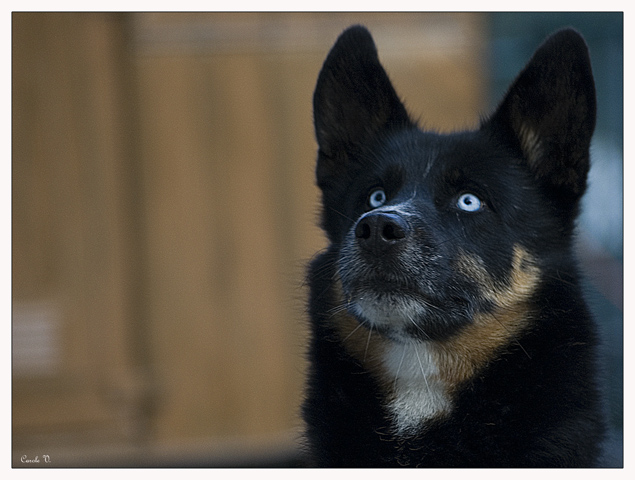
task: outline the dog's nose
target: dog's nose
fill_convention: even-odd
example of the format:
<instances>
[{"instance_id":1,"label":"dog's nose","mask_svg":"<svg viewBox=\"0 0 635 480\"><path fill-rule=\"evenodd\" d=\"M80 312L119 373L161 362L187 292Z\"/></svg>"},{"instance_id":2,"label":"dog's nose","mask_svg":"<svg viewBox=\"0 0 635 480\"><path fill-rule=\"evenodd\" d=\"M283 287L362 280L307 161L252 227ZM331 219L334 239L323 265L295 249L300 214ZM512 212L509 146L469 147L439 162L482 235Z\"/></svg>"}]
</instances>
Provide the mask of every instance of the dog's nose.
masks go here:
<instances>
[{"instance_id":1,"label":"dog's nose","mask_svg":"<svg viewBox=\"0 0 635 480\"><path fill-rule=\"evenodd\" d=\"M403 217L395 213L379 212L370 212L363 216L358 222L355 228L355 235L360 247L373 253L386 253L390 248L404 240L407 236L410 229L409 225Z\"/></svg>"}]
</instances>

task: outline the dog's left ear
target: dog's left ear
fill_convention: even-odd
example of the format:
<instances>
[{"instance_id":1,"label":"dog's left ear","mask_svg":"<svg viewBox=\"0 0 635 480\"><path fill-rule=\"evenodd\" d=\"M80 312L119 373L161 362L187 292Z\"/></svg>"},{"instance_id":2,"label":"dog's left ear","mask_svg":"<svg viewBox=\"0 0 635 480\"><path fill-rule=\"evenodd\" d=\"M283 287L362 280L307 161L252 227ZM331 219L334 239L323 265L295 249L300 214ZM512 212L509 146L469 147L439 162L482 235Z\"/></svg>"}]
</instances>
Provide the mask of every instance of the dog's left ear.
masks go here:
<instances>
[{"instance_id":1,"label":"dog's left ear","mask_svg":"<svg viewBox=\"0 0 635 480\"><path fill-rule=\"evenodd\" d=\"M540 47L513 84L498 109L482 127L498 135L503 134L504 139L513 138L512 142L518 147L534 176L553 190L561 200L575 203L584 192L589 165L589 147L595 125L596 105L594 81L587 47L582 37L573 29L565 29L554 34Z\"/></svg>"},{"instance_id":2,"label":"dog's left ear","mask_svg":"<svg viewBox=\"0 0 635 480\"><path fill-rule=\"evenodd\" d=\"M353 153L366 146L383 133L411 125L407 111L397 95L386 72L380 63L374 41L369 31L363 26L353 26L343 32L331 50L320 72L313 99L315 132L319 147L318 172L318 181L327 174L331 174L346 169Z\"/></svg>"}]
</instances>

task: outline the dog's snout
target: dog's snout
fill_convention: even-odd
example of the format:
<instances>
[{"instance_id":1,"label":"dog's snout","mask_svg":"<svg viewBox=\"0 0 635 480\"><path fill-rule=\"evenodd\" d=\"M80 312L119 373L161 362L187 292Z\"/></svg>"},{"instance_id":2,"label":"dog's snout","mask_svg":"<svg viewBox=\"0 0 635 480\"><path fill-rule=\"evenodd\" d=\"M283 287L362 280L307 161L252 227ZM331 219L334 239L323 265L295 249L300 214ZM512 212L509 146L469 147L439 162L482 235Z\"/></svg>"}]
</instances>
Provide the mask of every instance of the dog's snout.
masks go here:
<instances>
[{"instance_id":1,"label":"dog's snout","mask_svg":"<svg viewBox=\"0 0 635 480\"><path fill-rule=\"evenodd\" d=\"M362 217L358 222L355 228L355 234L358 244L363 248L374 253L386 252L386 251L402 241L407 237L410 227L404 218L399 214L383 212L371 212Z\"/></svg>"}]
</instances>

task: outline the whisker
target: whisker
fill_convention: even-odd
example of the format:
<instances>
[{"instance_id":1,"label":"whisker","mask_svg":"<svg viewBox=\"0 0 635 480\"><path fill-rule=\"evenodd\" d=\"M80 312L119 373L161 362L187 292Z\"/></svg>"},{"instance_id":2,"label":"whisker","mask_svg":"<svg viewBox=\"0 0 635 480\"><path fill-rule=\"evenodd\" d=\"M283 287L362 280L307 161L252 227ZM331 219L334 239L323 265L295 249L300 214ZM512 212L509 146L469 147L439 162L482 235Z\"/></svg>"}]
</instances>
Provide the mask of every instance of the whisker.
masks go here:
<instances>
[{"instance_id":1,"label":"whisker","mask_svg":"<svg viewBox=\"0 0 635 480\"><path fill-rule=\"evenodd\" d=\"M394 382L393 385L393 389L396 389L396 387L399 375L403 362L405 356L406 348L403 348L402 350L402 354L400 360L395 376Z\"/></svg>"},{"instance_id":2,"label":"whisker","mask_svg":"<svg viewBox=\"0 0 635 480\"><path fill-rule=\"evenodd\" d=\"M353 219L345 214L332 207L329 207L329 210L333 211L347 220L354 222L354 219Z\"/></svg>"},{"instance_id":3,"label":"whisker","mask_svg":"<svg viewBox=\"0 0 635 480\"><path fill-rule=\"evenodd\" d=\"M342 341L342 342L346 342L354 333L362 327L362 325L363 324L359 323L358 324Z\"/></svg>"},{"instance_id":4,"label":"whisker","mask_svg":"<svg viewBox=\"0 0 635 480\"><path fill-rule=\"evenodd\" d=\"M522 345L518 339L512 338L512 342L516 344L522 350L529 360L532 360L532 358L526 350ZM495 316L494 317L501 327L508 333L510 333L510 332L506 325L502 322Z\"/></svg>"},{"instance_id":5,"label":"whisker","mask_svg":"<svg viewBox=\"0 0 635 480\"><path fill-rule=\"evenodd\" d=\"M344 306L339 306L341 307L336 307L331 309L327 312L328 314L329 315L324 318L330 319L329 320L333 319L340 314L347 311L347 308Z\"/></svg>"},{"instance_id":6,"label":"whisker","mask_svg":"<svg viewBox=\"0 0 635 480\"><path fill-rule=\"evenodd\" d=\"M366 345L364 354L363 361L364 363L366 360L367 354L371 338L373 325L371 323L369 330L369 332Z\"/></svg>"},{"instance_id":7,"label":"whisker","mask_svg":"<svg viewBox=\"0 0 635 480\"><path fill-rule=\"evenodd\" d=\"M327 310L327 314L328 313L332 316L333 316L339 313L348 309L348 304L339 304Z\"/></svg>"},{"instance_id":8,"label":"whisker","mask_svg":"<svg viewBox=\"0 0 635 480\"><path fill-rule=\"evenodd\" d=\"M561 273L558 269L555 273L555 275L553 274L546 275L547 278L555 279L556 280L567 285L574 285L574 282L573 282L562 277Z\"/></svg>"},{"instance_id":9,"label":"whisker","mask_svg":"<svg viewBox=\"0 0 635 480\"><path fill-rule=\"evenodd\" d=\"M427 378L418 352L416 343L412 343L418 361L423 378L429 393L431 393L430 386L429 386Z\"/></svg>"},{"instance_id":10,"label":"whisker","mask_svg":"<svg viewBox=\"0 0 635 480\"><path fill-rule=\"evenodd\" d=\"M408 315L408 319L415 327L426 339L430 340L430 338L428 334L425 331L414 319L411 315Z\"/></svg>"}]
</instances>

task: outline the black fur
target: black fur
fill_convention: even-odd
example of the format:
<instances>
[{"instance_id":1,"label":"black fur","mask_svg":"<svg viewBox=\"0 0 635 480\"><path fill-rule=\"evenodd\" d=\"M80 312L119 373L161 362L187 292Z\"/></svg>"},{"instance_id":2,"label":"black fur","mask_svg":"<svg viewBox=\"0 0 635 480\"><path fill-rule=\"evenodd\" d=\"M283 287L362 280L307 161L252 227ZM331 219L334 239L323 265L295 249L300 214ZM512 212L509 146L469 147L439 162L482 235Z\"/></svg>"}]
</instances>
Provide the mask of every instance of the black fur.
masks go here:
<instances>
[{"instance_id":1,"label":"black fur","mask_svg":"<svg viewBox=\"0 0 635 480\"><path fill-rule=\"evenodd\" d=\"M318 144L317 181L323 195L322 225L331 243L312 263L309 271L311 328L310 367L303 413L309 454L315 466L533 467L594 466L604 429L596 380L596 330L583 298L572 250L572 233L589 166L589 146L595 123L595 91L587 49L580 35L569 29L555 33L537 51L493 115L476 130L443 135L421 131L410 118L379 62L374 42L366 28L355 26L342 33L321 70L314 97L314 118ZM421 403L427 403L426 392L437 392L440 397L420 412L418 402L409 400L408 387L422 391ZM387 367L387 351L403 352L398 367ZM394 399L406 399L407 409ZM413 370L401 372L402 362Z\"/></svg>"}]
</instances>

